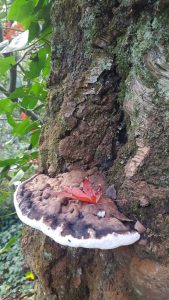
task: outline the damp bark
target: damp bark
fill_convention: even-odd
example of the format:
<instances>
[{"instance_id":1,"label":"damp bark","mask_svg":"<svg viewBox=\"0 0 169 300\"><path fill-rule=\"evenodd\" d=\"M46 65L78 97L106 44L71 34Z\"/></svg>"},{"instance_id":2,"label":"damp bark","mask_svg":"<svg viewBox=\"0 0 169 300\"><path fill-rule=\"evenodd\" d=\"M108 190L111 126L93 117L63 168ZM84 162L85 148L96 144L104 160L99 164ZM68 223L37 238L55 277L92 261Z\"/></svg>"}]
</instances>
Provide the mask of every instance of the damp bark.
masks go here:
<instances>
[{"instance_id":1,"label":"damp bark","mask_svg":"<svg viewBox=\"0 0 169 300\"><path fill-rule=\"evenodd\" d=\"M169 273L167 267L169 263L168 255L169 243L168 233L169 227L169 191L168 187L169 181L169 94L168 90L169 80L168 46L169 38L169 23L168 19L169 7L168 1L156 1L124 0L118 1L54 0L51 15L53 27L51 73L48 83L49 93L47 108L47 118L40 141L40 161L39 172L54 177L59 173L66 172L79 168L83 170L98 168L106 177L108 185L114 184L116 189L119 209L132 219L140 221L145 227L146 231L137 245L115 250L104 251L98 250L71 249L58 245L42 234L29 228L25 229L22 243L25 256L32 270L36 276L36 292L35 299L47 299L76 300L80 299L99 300L129 300L169 299L169 291L166 283L169 279ZM154 280L154 271L156 275Z\"/></svg>"}]
</instances>

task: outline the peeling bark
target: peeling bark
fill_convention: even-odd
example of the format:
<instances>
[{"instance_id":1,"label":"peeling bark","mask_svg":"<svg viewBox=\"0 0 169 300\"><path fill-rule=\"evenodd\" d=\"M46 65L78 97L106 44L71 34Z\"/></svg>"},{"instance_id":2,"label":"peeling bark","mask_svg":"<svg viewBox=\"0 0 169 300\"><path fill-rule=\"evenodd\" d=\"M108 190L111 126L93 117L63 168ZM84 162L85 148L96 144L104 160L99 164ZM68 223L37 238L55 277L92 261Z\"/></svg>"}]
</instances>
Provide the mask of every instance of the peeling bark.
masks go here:
<instances>
[{"instance_id":1,"label":"peeling bark","mask_svg":"<svg viewBox=\"0 0 169 300\"><path fill-rule=\"evenodd\" d=\"M63 300L71 299L106 300L148 300L169 299L169 291L167 285L169 278L168 266L169 262L168 254L169 244L168 232L169 228L169 187L169 106L168 99L169 69L168 56L169 24L168 20L169 6L168 1L124 0L118 1L54 0L52 11L52 20L54 29L52 47L52 66L51 75L48 83L49 89L49 96L47 108L47 120L40 142L40 163L39 172L54 177L59 173L78 168L85 170L96 168L105 175L108 183L115 186L117 193L116 201L120 210L131 218L140 222L146 229L140 241L136 245L115 250L103 251L66 248L56 244L40 233L27 228L24 235L22 244L25 255L31 268L37 277L36 283L37 291L35 299L48 300L56 299ZM142 205L144 198L146 205Z\"/></svg>"}]
</instances>

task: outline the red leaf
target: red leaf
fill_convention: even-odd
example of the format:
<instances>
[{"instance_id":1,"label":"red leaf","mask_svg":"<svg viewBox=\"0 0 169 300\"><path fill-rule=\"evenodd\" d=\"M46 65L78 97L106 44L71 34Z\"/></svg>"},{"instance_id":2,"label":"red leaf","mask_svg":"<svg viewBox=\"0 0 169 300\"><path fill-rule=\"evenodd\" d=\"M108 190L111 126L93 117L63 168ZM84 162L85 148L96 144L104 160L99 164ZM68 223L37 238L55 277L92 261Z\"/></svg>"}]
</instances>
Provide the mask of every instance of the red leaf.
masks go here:
<instances>
[{"instance_id":1,"label":"red leaf","mask_svg":"<svg viewBox=\"0 0 169 300\"><path fill-rule=\"evenodd\" d=\"M77 195L66 192L63 191L59 192L55 192L54 195L64 197L75 200L79 200L83 202L94 203L97 201L93 201L82 192L80 191L82 190L78 190L83 194L78 193L80 194L76 193L76 194Z\"/></svg>"},{"instance_id":2,"label":"red leaf","mask_svg":"<svg viewBox=\"0 0 169 300\"><path fill-rule=\"evenodd\" d=\"M83 189L84 193L88 195L90 197L94 196L94 192L91 184L87 177L85 177L83 181Z\"/></svg>"},{"instance_id":3,"label":"red leaf","mask_svg":"<svg viewBox=\"0 0 169 300\"><path fill-rule=\"evenodd\" d=\"M53 193L54 196L58 196L65 197L70 199L82 201L83 202L94 203L98 202L102 195L101 187L99 187L99 190L95 192L93 189L91 184L87 178L85 178L83 182L83 192L80 188L64 186L63 191Z\"/></svg>"},{"instance_id":4,"label":"red leaf","mask_svg":"<svg viewBox=\"0 0 169 300\"><path fill-rule=\"evenodd\" d=\"M96 200L97 203L100 199L102 195L102 191L100 190L99 190L95 192Z\"/></svg>"}]
</instances>

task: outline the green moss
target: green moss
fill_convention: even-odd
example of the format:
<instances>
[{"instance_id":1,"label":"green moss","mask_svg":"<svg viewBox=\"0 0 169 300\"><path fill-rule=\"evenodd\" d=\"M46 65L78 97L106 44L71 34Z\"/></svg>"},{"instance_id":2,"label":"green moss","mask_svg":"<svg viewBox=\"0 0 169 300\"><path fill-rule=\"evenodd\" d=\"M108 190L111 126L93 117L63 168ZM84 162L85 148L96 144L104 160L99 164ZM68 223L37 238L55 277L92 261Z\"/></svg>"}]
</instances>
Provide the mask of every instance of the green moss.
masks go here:
<instances>
[{"instance_id":1,"label":"green moss","mask_svg":"<svg viewBox=\"0 0 169 300\"><path fill-rule=\"evenodd\" d=\"M58 113L56 117L57 131L57 139L63 138L65 135L66 130L68 130L68 126L66 125L68 125L65 120L63 115L62 115Z\"/></svg>"},{"instance_id":2,"label":"green moss","mask_svg":"<svg viewBox=\"0 0 169 300\"><path fill-rule=\"evenodd\" d=\"M87 7L83 14L79 24L80 26L83 30L84 37L85 41L85 52L87 56L91 54L92 50L92 42L96 33L96 22L95 17L96 19L96 13L94 9L90 7Z\"/></svg>"},{"instance_id":3,"label":"green moss","mask_svg":"<svg viewBox=\"0 0 169 300\"><path fill-rule=\"evenodd\" d=\"M125 98L126 92L126 85L125 80L121 80L119 87L118 100L119 103L122 104L123 104Z\"/></svg>"},{"instance_id":4,"label":"green moss","mask_svg":"<svg viewBox=\"0 0 169 300\"><path fill-rule=\"evenodd\" d=\"M124 34L117 39L117 43L115 48L113 49L113 53L115 56L118 70L122 77L122 79L125 79L127 76L129 72L130 66L129 68L130 60L130 49L128 39L128 33Z\"/></svg>"},{"instance_id":5,"label":"green moss","mask_svg":"<svg viewBox=\"0 0 169 300\"><path fill-rule=\"evenodd\" d=\"M132 201L125 205L124 204L122 209L125 214L132 219L133 217L135 220L139 220L141 222L148 228L150 227L154 231L156 230L154 226L153 228L153 224L155 223L155 217L153 216L157 216L160 212L160 211L164 211L165 213L165 210L168 206L169 202L169 198L167 197L162 198L160 197L152 197L151 200L150 205L146 207L141 207L139 203L139 201Z\"/></svg>"},{"instance_id":6,"label":"green moss","mask_svg":"<svg viewBox=\"0 0 169 300\"><path fill-rule=\"evenodd\" d=\"M145 56L149 50L154 48L158 45L163 45L165 49L167 61L169 58L167 46L169 41L169 21L168 17L169 9L168 9L159 16L157 15L153 16L149 11L146 11L139 17L137 22L131 22L131 25L123 32L121 34L111 46L109 46L108 52L114 56L117 65L117 69L120 74L122 78L120 87L119 100L121 102L124 100L126 88L126 79L130 73L130 80L139 76L140 78L147 87L154 88L156 92L154 95L154 99L158 98L161 87L157 83L157 79L153 75L148 69L145 63ZM114 24L115 28L117 27L118 23L115 16L111 24ZM125 15L123 16L124 12L121 17L125 17ZM129 1L134 3L135 2L133 1ZM124 6L125 2L125 0L123 4Z\"/></svg>"},{"instance_id":7,"label":"green moss","mask_svg":"<svg viewBox=\"0 0 169 300\"><path fill-rule=\"evenodd\" d=\"M114 161L113 166L108 172L106 180L107 180L107 184L111 184L114 183L116 184L116 188L119 189L124 180L125 175L124 172L124 167L126 164L129 158L133 156L135 153L137 148L134 140L131 140L126 144L119 150L117 159Z\"/></svg>"}]
</instances>

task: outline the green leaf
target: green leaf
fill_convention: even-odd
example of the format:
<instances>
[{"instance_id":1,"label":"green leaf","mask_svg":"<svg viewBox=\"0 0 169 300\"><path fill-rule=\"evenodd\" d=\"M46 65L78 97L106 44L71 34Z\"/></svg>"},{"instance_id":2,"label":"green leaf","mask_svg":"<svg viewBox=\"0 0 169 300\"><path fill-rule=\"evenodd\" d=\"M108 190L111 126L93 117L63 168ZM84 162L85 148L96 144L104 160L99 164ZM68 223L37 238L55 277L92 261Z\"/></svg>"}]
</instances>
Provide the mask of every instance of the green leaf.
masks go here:
<instances>
[{"instance_id":1,"label":"green leaf","mask_svg":"<svg viewBox=\"0 0 169 300\"><path fill-rule=\"evenodd\" d=\"M35 121L33 122L32 122L28 125L26 129L26 133L30 133L28 132L33 131L39 129L40 122L39 121Z\"/></svg>"},{"instance_id":2,"label":"green leaf","mask_svg":"<svg viewBox=\"0 0 169 300\"><path fill-rule=\"evenodd\" d=\"M10 169L9 168L9 167L15 165L20 165L20 166L32 159L36 159L38 156L38 152L36 151L31 152L33 153L26 154L20 157L11 158L11 157L5 160L0 160L0 168L4 168L5 171Z\"/></svg>"},{"instance_id":3,"label":"green leaf","mask_svg":"<svg viewBox=\"0 0 169 300\"><path fill-rule=\"evenodd\" d=\"M9 196L10 194L11 193L3 190L0 190L0 203L7 199Z\"/></svg>"},{"instance_id":4,"label":"green leaf","mask_svg":"<svg viewBox=\"0 0 169 300\"><path fill-rule=\"evenodd\" d=\"M27 109L31 109L35 108L36 105L38 101L38 98L34 97L34 95L27 95L29 96L24 96L22 101L21 104L23 108Z\"/></svg>"},{"instance_id":5,"label":"green leaf","mask_svg":"<svg viewBox=\"0 0 169 300\"><path fill-rule=\"evenodd\" d=\"M31 143L32 147L38 146L36 145L38 144L41 131L42 130L38 129L34 131L33 132L31 138Z\"/></svg>"},{"instance_id":6,"label":"green leaf","mask_svg":"<svg viewBox=\"0 0 169 300\"><path fill-rule=\"evenodd\" d=\"M30 89L26 86L24 86L16 88L14 92L11 93L10 96L11 99L16 98L21 98L27 95L28 95L28 89Z\"/></svg>"},{"instance_id":7,"label":"green leaf","mask_svg":"<svg viewBox=\"0 0 169 300\"><path fill-rule=\"evenodd\" d=\"M12 116L8 114L7 117L8 124L12 126L13 127L17 126L17 124L14 120Z\"/></svg>"},{"instance_id":8,"label":"green leaf","mask_svg":"<svg viewBox=\"0 0 169 300\"><path fill-rule=\"evenodd\" d=\"M16 236L12 238L11 238L5 246L1 249L0 250L0 255L4 253L6 251L17 241L18 237Z\"/></svg>"},{"instance_id":9,"label":"green leaf","mask_svg":"<svg viewBox=\"0 0 169 300\"><path fill-rule=\"evenodd\" d=\"M0 167L5 167L10 166L16 164L17 160L16 158L11 158L4 160L0 160Z\"/></svg>"},{"instance_id":10,"label":"green leaf","mask_svg":"<svg viewBox=\"0 0 169 300\"><path fill-rule=\"evenodd\" d=\"M20 181L24 175L25 174L23 170L21 169L14 175L16 176L12 177L12 180L10 182L11 186L13 184L19 183L17 182L21 182Z\"/></svg>"},{"instance_id":11,"label":"green leaf","mask_svg":"<svg viewBox=\"0 0 169 300\"><path fill-rule=\"evenodd\" d=\"M29 42L30 42L34 39L38 37L38 35L40 32L40 27L38 23L39 22L32 22L29 28Z\"/></svg>"},{"instance_id":12,"label":"green leaf","mask_svg":"<svg viewBox=\"0 0 169 300\"><path fill-rule=\"evenodd\" d=\"M39 151L35 151L30 154L31 159L33 159L37 158L39 153L37 152Z\"/></svg>"},{"instance_id":13,"label":"green leaf","mask_svg":"<svg viewBox=\"0 0 169 300\"><path fill-rule=\"evenodd\" d=\"M10 94L10 99L17 98L21 99L19 103L22 108L29 109L33 109L36 107L38 100L43 101L46 99L47 95L47 91L44 87L42 82L41 84L37 82L36 81L33 85L25 86L20 87L15 89L15 91Z\"/></svg>"},{"instance_id":14,"label":"green leaf","mask_svg":"<svg viewBox=\"0 0 169 300\"><path fill-rule=\"evenodd\" d=\"M18 106L17 103L12 102L10 99L1 99L0 102L0 114L4 114L11 113L14 109L15 108Z\"/></svg>"},{"instance_id":15,"label":"green leaf","mask_svg":"<svg viewBox=\"0 0 169 300\"><path fill-rule=\"evenodd\" d=\"M42 89L42 84L38 83L40 82L36 82L31 86L31 90L35 95L39 95L41 93Z\"/></svg>"},{"instance_id":16,"label":"green leaf","mask_svg":"<svg viewBox=\"0 0 169 300\"><path fill-rule=\"evenodd\" d=\"M46 98L48 94L46 87L42 84L44 83L35 82L32 86L31 88L31 92L36 96L37 96L40 101L42 101L46 100Z\"/></svg>"},{"instance_id":17,"label":"green leaf","mask_svg":"<svg viewBox=\"0 0 169 300\"><path fill-rule=\"evenodd\" d=\"M4 177L5 179L5 177L9 179L10 178L8 174L9 170L10 170L10 166L8 165L4 167L3 167L0 172L0 183Z\"/></svg>"},{"instance_id":18,"label":"green leaf","mask_svg":"<svg viewBox=\"0 0 169 300\"><path fill-rule=\"evenodd\" d=\"M9 70L12 64L13 66L16 62L15 61L15 57L13 56L8 56L10 57L1 58L0 61L0 76L2 77L7 71L8 70Z\"/></svg>"},{"instance_id":19,"label":"green leaf","mask_svg":"<svg viewBox=\"0 0 169 300\"><path fill-rule=\"evenodd\" d=\"M13 118L11 117L13 116L8 115L7 118L9 126L10 124L13 128L13 134L19 137L23 137L26 133L30 131L30 126L35 126L34 123L38 122L36 121L32 123L31 122L30 118L27 118L22 121L19 123L15 122Z\"/></svg>"},{"instance_id":20,"label":"green leaf","mask_svg":"<svg viewBox=\"0 0 169 300\"><path fill-rule=\"evenodd\" d=\"M35 18L34 14L33 14L35 6L37 5L37 0L15 0L12 4L10 10L8 14L8 18L11 20L13 20L17 21L21 23L27 28L28 28Z\"/></svg>"},{"instance_id":21,"label":"green leaf","mask_svg":"<svg viewBox=\"0 0 169 300\"><path fill-rule=\"evenodd\" d=\"M44 68L47 56L46 55L46 49L44 48L42 49L40 49L39 52L34 55L31 59L32 60L29 65L29 71L25 72L25 80L31 79L31 80L40 76L42 69Z\"/></svg>"},{"instance_id":22,"label":"green leaf","mask_svg":"<svg viewBox=\"0 0 169 300\"><path fill-rule=\"evenodd\" d=\"M21 86L23 87L16 88L15 91L10 94L10 98L12 99L15 98L20 98L20 100L23 99L20 102L20 106L23 108L28 109L33 109L36 105L38 101L38 95L34 95L31 90L31 86Z\"/></svg>"},{"instance_id":23,"label":"green leaf","mask_svg":"<svg viewBox=\"0 0 169 300\"><path fill-rule=\"evenodd\" d=\"M48 57L47 57L43 71L43 76L45 77L49 76L51 65L51 58L49 54Z\"/></svg>"},{"instance_id":24,"label":"green leaf","mask_svg":"<svg viewBox=\"0 0 169 300\"><path fill-rule=\"evenodd\" d=\"M13 133L18 136L21 137L22 137L26 134L28 126L29 124L30 126L30 120L28 117L26 120L25 118L22 122L18 123L15 123L15 126L13 128Z\"/></svg>"}]
</instances>

